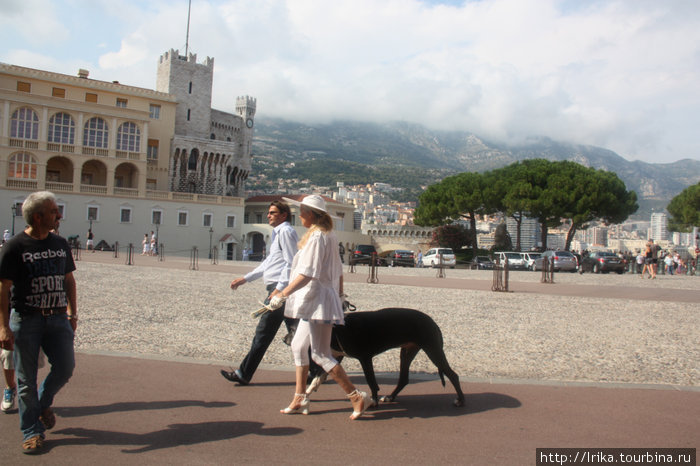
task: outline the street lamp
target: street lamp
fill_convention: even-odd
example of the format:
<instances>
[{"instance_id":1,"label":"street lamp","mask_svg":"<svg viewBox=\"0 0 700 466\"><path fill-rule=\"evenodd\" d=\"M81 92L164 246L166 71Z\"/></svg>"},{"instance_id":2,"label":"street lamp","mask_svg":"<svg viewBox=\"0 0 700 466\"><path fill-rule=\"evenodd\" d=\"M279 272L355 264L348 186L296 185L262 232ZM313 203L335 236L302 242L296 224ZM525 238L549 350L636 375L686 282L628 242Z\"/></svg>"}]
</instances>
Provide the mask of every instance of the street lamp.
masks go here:
<instances>
[{"instance_id":1,"label":"street lamp","mask_svg":"<svg viewBox=\"0 0 700 466\"><path fill-rule=\"evenodd\" d=\"M156 253L160 253L159 236L159 226L161 222L160 212L156 212L159 214L157 216L153 214L153 223L155 224L156 232L156 239L155 243L156 250L155 248Z\"/></svg>"},{"instance_id":2,"label":"street lamp","mask_svg":"<svg viewBox=\"0 0 700 466\"><path fill-rule=\"evenodd\" d=\"M14 202L11 208L12 212L12 236L16 235L15 234L15 218L17 213L17 209L18 209L16 202L15 204Z\"/></svg>"},{"instance_id":3,"label":"street lamp","mask_svg":"<svg viewBox=\"0 0 700 466\"><path fill-rule=\"evenodd\" d=\"M213 231L214 233L213 227L210 227L209 232L210 236L209 253L209 259L213 258L212 257L212 243Z\"/></svg>"}]
</instances>

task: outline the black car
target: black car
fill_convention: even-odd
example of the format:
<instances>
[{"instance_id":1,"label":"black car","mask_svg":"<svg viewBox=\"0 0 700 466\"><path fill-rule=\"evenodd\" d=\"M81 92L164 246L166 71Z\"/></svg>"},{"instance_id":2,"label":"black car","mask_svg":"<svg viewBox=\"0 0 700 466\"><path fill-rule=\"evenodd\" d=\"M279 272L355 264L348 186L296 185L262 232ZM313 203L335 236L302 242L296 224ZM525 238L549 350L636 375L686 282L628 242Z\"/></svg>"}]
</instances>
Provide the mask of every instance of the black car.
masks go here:
<instances>
[{"instance_id":1,"label":"black car","mask_svg":"<svg viewBox=\"0 0 700 466\"><path fill-rule=\"evenodd\" d=\"M494 264L488 256L476 256L472 261L470 267L471 269L486 270L493 270Z\"/></svg>"},{"instance_id":2,"label":"black car","mask_svg":"<svg viewBox=\"0 0 700 466\"><path fill-rule=\"evenodd\" d=\"M614 271L621 275L625 271L626 267L625 261L612 252L598 251L599 252L594 252L583 258L581 264L581 273L588 271L595 273L607 273L611 271Z\"/></svg>"},{"instance_id":3,"label":"black car","mask_svg":"<svg viewBox=\"0 0 700 466\"><path fill-rule=\"evenodd\" d=\"M358 264L365 264L369 265L373 254L377 259L377 265L380 265L382 261L376 256L377 252L373 245L358 245L352 250L351 259L351 263Z\"/></svg>"},{"instance_id":4,"label":"black car","mask_svg":"<svg viewBox=\"0 0 700 466\"><path fill-rule=\"evenodd\" d=\"M415 260L413 251L405 250L395 250L389 254L386 258L386 260L390 266L401 266L414 267L415 263Z\"/></svg>"}]
</instances>

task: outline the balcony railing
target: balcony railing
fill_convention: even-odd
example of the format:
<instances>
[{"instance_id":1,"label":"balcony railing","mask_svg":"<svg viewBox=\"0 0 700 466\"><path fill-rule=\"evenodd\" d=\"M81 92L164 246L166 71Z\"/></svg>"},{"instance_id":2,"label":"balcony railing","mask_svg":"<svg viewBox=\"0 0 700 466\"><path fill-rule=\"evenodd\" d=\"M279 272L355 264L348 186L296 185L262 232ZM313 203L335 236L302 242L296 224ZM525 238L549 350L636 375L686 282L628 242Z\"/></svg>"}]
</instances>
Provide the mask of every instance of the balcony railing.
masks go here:
<instances>
[{"instance_id":1,"label":"balcony railing","mask_svg":"<svg viewBox=\"0 0 700 466\"><path fill-rule=\"evenodd\" d=\"M73 192L73 183L58 182L52 181L47 181L45 185L47 190L51 191L60 192Z\"/></svg>"},{"instance_id":2,"label":"balcony railing","mask_svg":"<svg viewBox=\"0 0 700 466\"><path fill-rule=\"evenodd\" d=\"M8 178L6 183L7 187L11 188L15 188L31 190L37 190L37 180L22 179L14 178Z\"/></svg>"},{"instance_id":3,"label":"balcony railing","mask_svg":"<svg viewBox=\"0 0 700 466\"><path fill-rule=\"evenodd\" d=\"M133 188L114 187L114 194L117 195L132 197L137 197L139 196L138 189L134 188Z\"/></svg>"},{"instance_id":4,"label":"balcony railing","mask_svg":"<svg viewBox=\"0 0 700 466\"><path fill-rule=\"evenodd\" d=\"M81 184L80 187L80 193L102 194L107 194L107 187L98 185Z\"/></svg>"}]
</instances>

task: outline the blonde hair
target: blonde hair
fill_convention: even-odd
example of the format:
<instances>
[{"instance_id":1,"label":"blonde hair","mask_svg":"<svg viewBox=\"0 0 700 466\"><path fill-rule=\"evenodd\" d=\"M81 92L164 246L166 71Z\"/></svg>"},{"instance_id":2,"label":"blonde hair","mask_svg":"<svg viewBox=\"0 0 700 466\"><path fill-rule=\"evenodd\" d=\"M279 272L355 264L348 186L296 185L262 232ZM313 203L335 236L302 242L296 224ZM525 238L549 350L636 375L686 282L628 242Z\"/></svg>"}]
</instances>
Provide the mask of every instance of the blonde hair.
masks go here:
<instances>
[{"instance_id":1,"label":"blonde hair","mask_svg":"<svg viewBox=\"0 0 700 466\"><path fill-rule=\"evenodd\" d=\"M298 248L302 249L308 240L315 231L319 230L326 234L334 228L333 220L329 214L309 208L305 206L301 206L300 209L308 210L310 212L314 215L315 221L313 224L302 237L298 244Z\"/></svg>"}]
</instances>

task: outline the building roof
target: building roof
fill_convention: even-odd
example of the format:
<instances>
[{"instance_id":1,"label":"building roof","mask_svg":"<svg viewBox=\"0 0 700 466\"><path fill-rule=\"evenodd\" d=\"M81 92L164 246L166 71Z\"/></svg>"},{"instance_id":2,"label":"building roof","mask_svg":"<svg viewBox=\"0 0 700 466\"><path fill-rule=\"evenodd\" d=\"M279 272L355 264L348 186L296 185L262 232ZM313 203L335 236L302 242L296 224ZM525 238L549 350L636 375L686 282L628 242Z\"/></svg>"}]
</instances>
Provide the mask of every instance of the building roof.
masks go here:
<instances>
[{"instance_id":1,"label":"building roof","mask_svg":"<svg viewBox=\"0 0 700 466\"><path fill-rule=\"evenodd\" d=\"M284 195L266 195L254 196L246 199L245 203L261 203L265 202L269 203L275 201L282 201L283 196L284 197L297 201L302 201L307 194L286 194ZM337 201L329 197L321 195L321 196L327 203L331 203L350 207L351 206Z\"/></svg>"}]
</instances>

